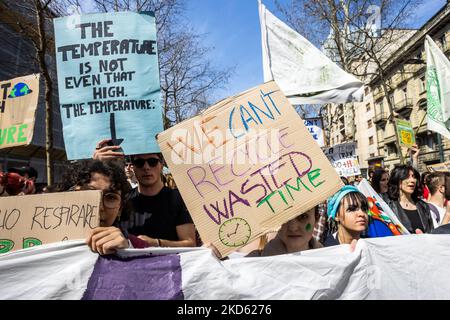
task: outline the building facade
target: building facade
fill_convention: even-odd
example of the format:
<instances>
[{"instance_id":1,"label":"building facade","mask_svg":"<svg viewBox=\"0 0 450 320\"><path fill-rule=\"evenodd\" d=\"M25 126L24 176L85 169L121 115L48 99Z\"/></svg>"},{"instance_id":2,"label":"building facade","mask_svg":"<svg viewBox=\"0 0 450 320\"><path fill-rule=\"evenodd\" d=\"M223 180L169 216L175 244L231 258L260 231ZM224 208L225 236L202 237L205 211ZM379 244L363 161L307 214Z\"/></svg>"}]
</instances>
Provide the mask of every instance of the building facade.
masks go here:
<instances>
[{"instance_id":1,"label":"building facade","mask_svg":"<svg viewBox=\"0 0 450 320\"><path fill-rule=\"evenodd\" d=\"M380 77L374 77L368 85L373 94L374 110L375 112L373 122L376 126L378 156L382 158L384 167L390 170L396 165L400 163L399 151L396 146L395 118L410 121L416 133L416 141L420 147L419 166L420 171L426 171L426 166L448 160L450 156L450 140L443 138L440 142L440 137L434 132L427 130L427 121L426 117L427 105L425 76L426 70L426 59L424 49L424 41L427 34L434 39L448 57L450 56L450 4L448 3L421 28L385 61L384 66L386 82L389 88L387 96L384 92ZM405 147L401 151L406 161L409 156ZM388 98L393 106L392 114L390 111L388 105Z\"/></svg>"},{"instance_id":2,"label":"building facade","mask_svg":"<svg viewBox=\"0 0 450 320\"><path fill-rule=\"evenodd\" d=\"M24 35L19 24L33 24L35 20L32 11L27 10L26 1L19 4L14 1L0 1L0 32L4 39L0 48L0 80L2 81L34 73L40 73L39 68L35 58L36 50L28 35ZM0 162L3 170L13 167L24 166L33 166L38 172L38 184L47 182L46 171L45 146L45 118L44 81L41 75L39 97L32 143L28 146L0 149ZM53 81L53 116L54 170L55 182L60 181L64 168L63 164L66 157L63 138L57 91L56 68L56 61L53 55L46 55L47 63L50 67L50 74Z\"/></svg>"}]
</instances>

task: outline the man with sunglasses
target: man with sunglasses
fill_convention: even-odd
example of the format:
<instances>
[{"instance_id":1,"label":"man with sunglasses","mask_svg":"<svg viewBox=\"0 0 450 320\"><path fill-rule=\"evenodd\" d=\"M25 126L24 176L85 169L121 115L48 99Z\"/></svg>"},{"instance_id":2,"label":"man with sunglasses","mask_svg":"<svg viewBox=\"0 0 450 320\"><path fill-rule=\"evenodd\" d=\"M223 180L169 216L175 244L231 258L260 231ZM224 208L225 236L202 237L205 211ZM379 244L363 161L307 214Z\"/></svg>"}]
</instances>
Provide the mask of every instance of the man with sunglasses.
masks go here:
<instances>
[{"instance_id":1,"label":"man with sunglasses","mask_svg":"<svg viewBox=\"0 0 450 320\"><path fill-rule=\"evenodd\" d=\"M131 161L135 176L138 182L138 187L134 189L130 194L128 200L132 208L124 218L121 223L122 228L128 230L128 232L147 242L149 246L174 247L192 247L196 246L195 229L192 219L189 214L178 190L171 189L165 186L162 179L163 161L162 154L158 153L131 155Z\"/></svg>"}]
</instances>

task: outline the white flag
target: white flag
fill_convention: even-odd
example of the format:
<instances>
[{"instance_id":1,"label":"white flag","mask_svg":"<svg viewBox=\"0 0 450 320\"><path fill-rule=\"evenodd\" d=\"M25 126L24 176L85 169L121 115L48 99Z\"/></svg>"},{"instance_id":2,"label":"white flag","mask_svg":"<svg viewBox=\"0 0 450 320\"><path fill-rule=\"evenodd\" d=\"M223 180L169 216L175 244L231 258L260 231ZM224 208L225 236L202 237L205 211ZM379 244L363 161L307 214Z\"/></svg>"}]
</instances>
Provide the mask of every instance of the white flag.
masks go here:
<instances>
[{"instance_id":1,"label":"white flag","mask_svg":"<svg viewBox=\"0 0 450 320\"><path fill-rule=\"evenodd\" d=\"M449 139L450 139L450 62L432 39L427 34L425 41L425 49L427 60L427 70L426 74L427 94L427 129L439 133Z\"/></svg>"},{"instance_id":2,"label":"white flag","mask_svg":"<svg viewBox=\"0 0 450 320\"><path fill-rule=\"evenodd\" d=\"M278 85L293 105L303 104L343 103L353 101L362 101L363 91L363 83L352 75L344 71L307 40L276 17L259 1L259 11L261 27L264 82L275 80Z\"/></svg>"}]
</instances>

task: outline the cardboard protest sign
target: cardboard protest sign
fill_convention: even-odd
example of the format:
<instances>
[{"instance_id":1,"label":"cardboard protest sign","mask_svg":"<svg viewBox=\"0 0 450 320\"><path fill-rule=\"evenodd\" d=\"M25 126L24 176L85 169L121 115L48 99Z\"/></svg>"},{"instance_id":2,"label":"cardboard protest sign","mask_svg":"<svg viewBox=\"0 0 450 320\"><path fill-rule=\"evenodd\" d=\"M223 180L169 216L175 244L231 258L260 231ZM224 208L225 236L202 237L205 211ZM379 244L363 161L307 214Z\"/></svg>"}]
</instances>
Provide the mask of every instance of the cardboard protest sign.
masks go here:
<instances>
[{"instance_id":1,"label":"cardboard protest sign","mask_svg":"<svg viewBox=\"0 0 450 320\"><path fill-rule=\"evenodd\" d=\"M306 118L308 119L304 119L304 123L308 130L320 147L324 147L325 145L324 137L323 132L323 123L321 118Z\"/></svg>"},{"instance_id":2,"label":"cardboard protest sign","mask_svg":"<svg viewBox=\"0 0 450 320\"><path fill-rule=\"evenodd\" d=\"M349 143L339 144L329 148L326 148L324 152L335 169L341 177L348 177L358 175L362 174L361 173L355 149L356 149L356 142L351 142Z\"/></svg>"},{"instance_id":3,"label":"cardboard protest sign","mask_svg":"<svg viewBox=\"0 0 450 320\"><path fill-rule=\"evenodd\" d=\"M307 130L299 116L275 83L272 81L234 97L226 99L209 108L201 114L183 122L159 134L157 138L162 152L203 241L213 243L224 256L274 228L321 203L338 190L342 184L338 176L317 144Z\"/></svg>"},{"instance_id":4,"label":"cardboard protest sign","mask_svg":"<svg viewBox=\"0 0 450 320\"><path fill-rule=\"evenodd\" d=\"M91 157L98 141L108 138L113 140L114 145L120 145L126 154L135 154L160 152L154 136L163 130L155 20L153 14L147 13L117 12L112 13L81 15L54 19L59 95L65 145L68 159L82 159Z\"/></svg>"},{"instance_id":5,"label":"cardboard protest sign","mask_svg":"<svg viewBox=\"0 0 450 320\"><path fill-rule=\"evenodd\" d=\"M30 144L33 137L35 118L39 94L39 74L34 74L16 78L9 80L0 82L0 149Z\"/></svg>"},{"instance_id":6,"label":"cardboard protest sign","mask_svg":"<svg viewBox=\"0 0 450 320\"><path fill-rule=\"evenodd\" d=\"M75 239L85 239L89 231L98 226L100 221L99 214L99 209L102 195L101 191L95 190L84 191L31 195L4 197L0 197L0 253L4 253L12 250L16 250L29 247L36 245Z\"/></svg>"},{"instance_id":7,"label":"cardboard protest sign","mask_svg":"<svg viewBox=\"0 0 450 320\"><path fill-rule=\"evenodd\" d=\"M399 138L400 145L408 148L415 144L415 135L414 131L410 122L398 119L396 121L396 128L397 134Z\"/></svg>"},{"instance_id":8,"label":"cardboard protest sign","mask_svg":"<svg viewBox=\"0 0 450 320\"><path fill-rule=\"evenodd\" d=\"M447 161L447 162L431 165L427 166L427 170L430 172L450 172L450 161Z\"/></svg>"}]
</instances>

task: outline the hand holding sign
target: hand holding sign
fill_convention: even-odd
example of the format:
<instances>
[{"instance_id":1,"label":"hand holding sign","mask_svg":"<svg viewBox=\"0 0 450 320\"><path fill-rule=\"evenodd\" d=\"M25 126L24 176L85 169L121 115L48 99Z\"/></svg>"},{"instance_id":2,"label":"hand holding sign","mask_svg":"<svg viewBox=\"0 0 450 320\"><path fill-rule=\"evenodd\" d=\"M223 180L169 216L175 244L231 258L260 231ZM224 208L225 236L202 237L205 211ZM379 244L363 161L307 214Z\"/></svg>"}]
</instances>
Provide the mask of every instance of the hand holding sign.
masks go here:
<instances>
[{"instance_id":1,"label":"hand holding sign","mask_svg":"<svg viewBox=\"0 0 450 320\"><path fill-rule=\"evenodd\" d=\"M97 227L91 232L86 241L86 242L93 252L97 252L101 255L113 254L119 249L124 249L129 247L128 240L124 236L121 231L121 230L115 227Z\"/></svg>"},{"instance_id":2,"label":"hand holding sign","mask_svg":"<svg viewBox=\"0 0 450 320\"><path fill-rule=\"evenodd\" d=\"M95 151L93 155L93 159L96 160L100 160L102 161L110 159L119 158L124 158L124 153L120 150L122 150L120 146L118 145L112 145L112 140L110 139L105 139L98 142L98 143Z\"/></svg>"}]
</instances>

